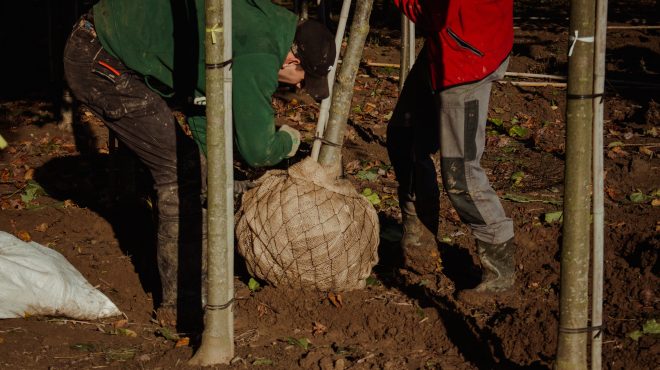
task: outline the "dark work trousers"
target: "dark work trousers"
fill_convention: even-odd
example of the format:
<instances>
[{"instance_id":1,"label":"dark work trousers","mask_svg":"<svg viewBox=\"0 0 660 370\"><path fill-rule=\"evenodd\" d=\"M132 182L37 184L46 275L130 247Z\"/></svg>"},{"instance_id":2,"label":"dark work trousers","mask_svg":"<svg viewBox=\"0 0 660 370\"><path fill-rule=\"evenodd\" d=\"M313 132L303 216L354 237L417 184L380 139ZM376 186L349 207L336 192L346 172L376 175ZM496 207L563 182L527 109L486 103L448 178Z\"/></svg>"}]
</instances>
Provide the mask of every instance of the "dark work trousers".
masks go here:
<instances>
[{"instance_id":1,"label":"dark work trousers","mask_svg":"<svg viewBox=\"0 0 660 370\"><path fill-rule=\"evenodd\" d=\"M190 313L201 307L202 247L204 230L200 192L202 180L199 151L194 141L183 133L166 102L144 84L143 79L105 51L99 42L90 16L84 16L74 28L67 42L64 53L64 66L67 83L78 100L90 108L118 138L128 148L146 165L152 175L157 199L157 263L162 285L162 298L161 307L177 308L179 318L186 312Z\"/></svg>"},{"instance_id":2,"label":"dark work trousers","mask_svg":"<svg viewBox=\"0 0 660 370\"><path fill-rule=\"evenodd\" d=\"M388 126L387 137L388 153L399 183L399 202L414 202L419 219L436 235L439 213L439 193L434 164L431 157L439 148L441 155L441 176L444 187L452 204L463 222L468 224L476 238L488 243L501 243L513 238L513 222L507 216L480 163L485 148L485 130L492 82L503 77L509 61L503 63L497 71L477 82L454 87L438 92L432 91L429 75L429 65L423 49L407 78Z\"/></svg>"}]
</instances>

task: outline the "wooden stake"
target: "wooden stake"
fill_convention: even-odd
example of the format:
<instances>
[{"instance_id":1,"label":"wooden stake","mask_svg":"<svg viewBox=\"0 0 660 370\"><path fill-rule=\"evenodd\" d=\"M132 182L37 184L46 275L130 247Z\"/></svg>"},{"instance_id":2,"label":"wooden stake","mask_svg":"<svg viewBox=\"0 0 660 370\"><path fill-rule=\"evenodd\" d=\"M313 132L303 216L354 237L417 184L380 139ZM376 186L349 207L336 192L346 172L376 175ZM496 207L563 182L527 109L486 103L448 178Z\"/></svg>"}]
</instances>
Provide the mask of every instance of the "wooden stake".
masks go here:
<instances>
[{"instance_id":1,"label":"wooden stake","mask_svg":"<svg viewBox=\"0 0 660 370\"><path fill-rule=\"evenodd\" d=\"M656 30L660 29L660 26L607 26L608 31L609 30Z\"/></svg>"},{"instance_id":2,"label":"wooden stake","mask_svg":"<svg viewBox=\"0 0 660 370\"><path fill-rule=\"evenodd\" d=\"M568 85L566 83L558 82L534 82L518 81L514 81L500 80L496 83L503 84L509 84L513 86L530 87L555 87L564 88Z\"/></svg>"},{"instance_id":3,"label":"wooden stake","mask_svg":"<svg viewBox=\"0 0 660 370\"><path fill-rule=\"evenodd\" d=\"M603 115L605 99L601 98L593 100L593 151L592 156L593 178L593 249L592 272L591 326L596 327L602 325L603 282L604 236L604 161L602 148L603 144ZM604 94L605 72L607 20L607 14L608 0L596 0L596 21L595 30L594 61L593 65L594 73L593 90L595 94ZM591 331L591 370L602 370L602 352L603 330Z\"/></svg>"},{"instance_id":4,"label":"wooden stake","mask_svg":"<svg viewBox=\"0 0 660 370\"><path fill-rule=\"evenodd\" d=\"M316 162L318 159L321 147L321 138L323 138L325 134L325 128L328 121L330 108L332 101L333 90L334 86L336 73L338 66L340 53L346 25L351 4L351 0L344 0L342 6L337 31L335 37L336 55L334 65L328 76L329 92L330 96L322 101L319 111L319 117L317 122L316 133L316 138L312 146L311 156Z\"/></svg>"}]
</instances>

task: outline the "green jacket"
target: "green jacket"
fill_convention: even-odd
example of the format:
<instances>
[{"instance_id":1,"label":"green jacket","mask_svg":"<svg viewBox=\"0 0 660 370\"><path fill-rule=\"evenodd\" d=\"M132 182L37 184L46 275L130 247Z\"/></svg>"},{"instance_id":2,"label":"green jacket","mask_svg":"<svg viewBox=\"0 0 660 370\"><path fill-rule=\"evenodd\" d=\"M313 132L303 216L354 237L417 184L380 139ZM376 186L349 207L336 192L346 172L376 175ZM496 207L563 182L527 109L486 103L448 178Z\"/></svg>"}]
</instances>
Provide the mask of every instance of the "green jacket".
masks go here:
<instances>
[{"instance_id":1,"label":"green jacket","mask_svg":"<svg viewBox=\"0 0 660 370\"><path fill-rule=\"evenodd\" d=\"M93 9L95 27L101 43L108 52L119 59L128 67L144 76L146 84L165 97L174 94L186 97L205 96L205 64L204 41L205 31L204 0L100 0ZM284 8L273 4L270 0L232 0L233 12L233 66L233 105L235 145L246 162L252 166L270 166L278 163L291 151L293 143L289 134L275 131L274 114L271 105L271 98L278 85L277 75L293 42L297 19L295 15ZM194 138L206 153L206 119L202 116L188 118Z\"/></svg>"}]
</instances>

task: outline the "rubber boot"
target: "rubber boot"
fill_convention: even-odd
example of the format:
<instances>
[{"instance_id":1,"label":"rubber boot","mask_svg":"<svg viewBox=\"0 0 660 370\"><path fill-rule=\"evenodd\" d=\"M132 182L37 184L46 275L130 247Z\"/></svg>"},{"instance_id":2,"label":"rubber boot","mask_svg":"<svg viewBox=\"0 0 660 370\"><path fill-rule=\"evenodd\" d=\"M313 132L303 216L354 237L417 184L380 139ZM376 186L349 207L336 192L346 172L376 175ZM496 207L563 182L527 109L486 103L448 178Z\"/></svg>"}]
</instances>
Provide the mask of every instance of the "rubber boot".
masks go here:
<instances>
[{"instance_id":1,"label":"rubber boot","mask_svg":"<svg viewBox=\"0 0 660 370\"><path fill-rule=\"evenodd\" d=\"M515 274L514 253L515 247L512 239L499 244L492 244L481 241L477 241L478 252L481 263L483 269L482 282L475 288L462 291L459 295L459 300L463 301L467 303L476 304L484 299L510 290L513 286L515 279Z\"/></svg>"},{"instance_id":2,"label":"rubber boot","mask_svg":"<svg viewBox=\"0 0 660 370\"><path fill-rule=\"evenodd\" d=\"M160 325L174 327L182 322L177 322L177 316L185 316L189 328L198 324L194 320L201 320L201 309L204 302L206 265L205 256L206 248L205 217L198 198L194 201L184 196L181 202L178 185L161 186L157 189L158 197L157 259L158 268L162 287L162 301L156 313L156 318Z\"/></svg>"},{"instance_id":3,"label":"rubber boot","mask_svg":"<svg viewBox=\"0 0 660 370\"><path fill-rule=\"evenodd\" d=\"M178 186L174 185L168 186L160 186L157 190L157 233L156 237L157 259L157 263L162 289L162 295L160 305L156 312L156 319L162 326L176 327L177 312L178 282L179 250L179 226L178 208L179 204L178 199Z\"/></svg>"},{"instance_id":4,"label":"rubber boot","mask_svg":"<svg viewBox=\"0 0 660 370\"><path fill-rule=\"evenodd\" d=\"M404 268L415 272L419 274L430 274L440 271L441 266L435 233L430 230L419 218L413 201L402 201L400 205L402 213L403 235L401 242Z\"/></svg>"}]
</instances>

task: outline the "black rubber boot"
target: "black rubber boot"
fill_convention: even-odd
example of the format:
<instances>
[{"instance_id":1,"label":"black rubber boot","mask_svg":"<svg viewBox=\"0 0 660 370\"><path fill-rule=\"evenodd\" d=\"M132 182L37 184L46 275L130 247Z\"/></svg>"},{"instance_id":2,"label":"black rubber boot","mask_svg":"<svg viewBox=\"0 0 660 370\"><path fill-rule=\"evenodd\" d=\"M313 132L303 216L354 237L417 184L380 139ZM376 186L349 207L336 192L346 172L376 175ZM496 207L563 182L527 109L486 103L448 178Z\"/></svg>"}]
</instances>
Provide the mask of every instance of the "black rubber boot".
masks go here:
<instances>
[{"instance_id":1,"label":"black rubber boot","mask_svg":"<svg viewBox=\"0 0 660 370\"><path fill-rule=\"evenodd\" d=\"M177 316L178 278L179 254L179 215L178 186L173 185L169 186L161 186L157 191L157 241L157 263L162 289L162 298L159 307L156 312L156 317L160 324L164 326L175 327Z\"/></svg>"},{"instance_id":2,"label":"black rubber boot","mask_svg":"<svg viewBox=\"0 0 660 370\"><path fill-rule=\"evenodd\" d=\"M514 255L515 247L512 239L499 244L492 244L481 241L477 241L478 251L483 270L482 282L475 288L462 291L459 295L459 299L468 303L474 303L488 296L508 291L512 288L515 280L515 270Z\"/></svg>"},{"instance_id":3,"label":"black rubber boot","mask_svg":"<svg viewBox=\"0 0 660 370\"><path fill-rule=\"evenodd\" d=\"M430 230L420 219L417 214L414 202L408 201L402 201L400 205L402 213L403 235L401 242L404 268L420 274L429 274L441 271L441 263L435 233Z\"/></svg>"},{"instance_id":4,"label":"black rubber boot","mask_svg":"<svg viewBox=\"0 0 660 370\"><path fill-rule=\"evenodd\" d=\"M201 316L201 309L205 301L206 287L206 218L197 196L195 201L188 199L186 192L182 198L177 185L162 186L157 189L158 196L157 261L162 288L162 301L156 313L157 320L164 326L181 326L181 317L189 321L184 324L192 327L197 324L193 321Z\"/></svg>"}]
</instances>

